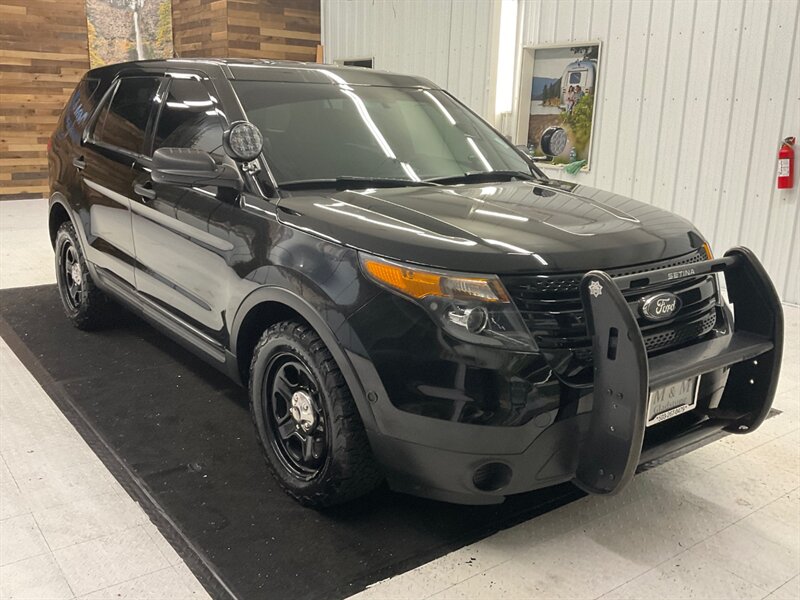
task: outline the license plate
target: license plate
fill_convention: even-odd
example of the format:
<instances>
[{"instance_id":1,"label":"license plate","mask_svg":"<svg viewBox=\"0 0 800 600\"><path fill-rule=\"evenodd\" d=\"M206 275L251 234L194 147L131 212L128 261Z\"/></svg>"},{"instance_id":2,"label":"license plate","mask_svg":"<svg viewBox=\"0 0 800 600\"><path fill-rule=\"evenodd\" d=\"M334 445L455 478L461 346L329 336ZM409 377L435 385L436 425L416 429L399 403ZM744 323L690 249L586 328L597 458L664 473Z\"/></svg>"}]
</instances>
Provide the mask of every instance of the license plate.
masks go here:
<instances>
[{"instance_id":1,"label":"license plate","mask_svg":"<svg viewBox=\"0 0 800 600\"><path fill-rule=\"evenodd\" d=\"M699 377L693 378L674 383L659 389L651 391L649 397L648 416L646 425L651 426L696 408Z\"/></svg>"}]
</instances>

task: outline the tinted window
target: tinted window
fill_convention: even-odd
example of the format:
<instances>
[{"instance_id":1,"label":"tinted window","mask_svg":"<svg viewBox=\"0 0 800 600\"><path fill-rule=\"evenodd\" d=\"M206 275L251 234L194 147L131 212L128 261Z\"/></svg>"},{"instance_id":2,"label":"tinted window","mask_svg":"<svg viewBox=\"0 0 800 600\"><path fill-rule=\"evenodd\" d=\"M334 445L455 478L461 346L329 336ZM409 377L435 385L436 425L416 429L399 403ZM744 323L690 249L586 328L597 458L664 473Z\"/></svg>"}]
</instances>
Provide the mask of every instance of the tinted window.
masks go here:
<instances>
[{"instance_id":1,"label":"tinted window","mask_svg":"<svg viewBox=\"0 0 800 600\"><path fill-rule=\"evenodd\" d=\"M107 114L101 114L95 128L95 139L102 142L136 153L141 153L142 149L148 118L160 80L154 77L132 77L121 80L115 92L109 108Z\"/></svg>"},{"instance_id":2,"label":"tinted window","mask_svg":"<svg viewBox=\"0 0 800 600\"><path fill-rule=\"evenodd\" d=\"M198 81L190 79L173 79L170 84L166 100L163 106L156 129L154 149L165 147L178 147L199 149L214 154L222 154L223 129L215 107L204 86Z\"/></svg>"},{"instance_id":3,"label":"tinted window","mask_svg":"<svg viewBox=\"0 0 800 600\"><path fill-rule=\"evenodd\" d=\"M97 101L95 94L99 85L99 80L84 78L78 85L61 115L61 121L58 128L61 136L69 134L71 137L76 138L80 136L82 132L82 128L85 124L93 111Z\"/></svg>"}]
</instances>

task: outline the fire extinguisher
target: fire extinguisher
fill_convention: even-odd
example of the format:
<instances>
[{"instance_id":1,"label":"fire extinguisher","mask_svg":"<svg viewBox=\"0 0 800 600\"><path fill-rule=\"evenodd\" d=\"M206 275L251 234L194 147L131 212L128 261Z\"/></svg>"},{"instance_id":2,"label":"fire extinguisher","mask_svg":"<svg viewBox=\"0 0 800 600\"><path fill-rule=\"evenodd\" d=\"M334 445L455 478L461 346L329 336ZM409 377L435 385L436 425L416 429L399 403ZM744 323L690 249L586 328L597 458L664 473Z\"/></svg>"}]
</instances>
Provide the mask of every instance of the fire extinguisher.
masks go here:
<instances>
[{"instance_id":1,"label":"fire extinguisher","mask_svg":"<svg viewBox=\"0 0 800 600\"><path fill-rule=\"evenodd\" d=\"M795 153L794 151L795 137L786 137L783 141L778 154L778 174L777 185L778 189L792 189L794 181L794 169Z\"/></svg>"}]
</instances>

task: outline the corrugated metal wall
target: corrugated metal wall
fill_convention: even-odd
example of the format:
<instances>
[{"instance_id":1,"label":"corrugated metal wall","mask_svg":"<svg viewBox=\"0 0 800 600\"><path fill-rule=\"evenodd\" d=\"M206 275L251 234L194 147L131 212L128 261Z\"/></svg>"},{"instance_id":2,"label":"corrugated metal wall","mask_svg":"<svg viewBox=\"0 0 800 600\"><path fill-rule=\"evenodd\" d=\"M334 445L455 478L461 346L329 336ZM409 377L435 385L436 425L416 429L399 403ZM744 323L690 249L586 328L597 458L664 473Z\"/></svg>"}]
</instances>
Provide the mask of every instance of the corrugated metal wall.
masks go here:
<instances>
[{"instance_id":1,"label":"corrugated metal wall","mask_svg":"<svg viewBox=\"0 0 800 600\"><path fill-rule=\"evenodd\" d=\"M797 41L800 4L797 0L536 0L523 3L521 46L595 39L602 40L601 77L594 134L591 171L567 178L646 201L681 214L697 224L719 253L738 243L751 247L762 258L784 300L800 303L798 276L800 269L800 218L798 185L791 191L775 189L777 143L784 136L800 134L800 48Z\"/></svg>"},{"instance_id":2,"label":"corrugated metal wall","mask_svg":"<svg viewBox=\"0 0 800 600\"><path fill-rule=\"evenodd\" d=\"M520 0L518 48L529 45L600 39L603 43L591 172L559 176L627 195L675 211L696 223L719 252L739 243L751 247L762 258L785 301L800 302L800 238L799 184L789 191L775 190L776 156L780 138L800 133L800 2L794 0ZM468 1L394 2L375 0L323 0L323 39L327 60L374 55L377 67L423 75L447 88L490 121L494 87L492 63L497 52L492 41L497 29L496 1Z\"/></svg>"},{"instance_id":3,"label":"corrugated metal wall","mask_svg":"<svg viewBox=\"0 0 800 600\"><path fill-rule=\"evenodd\" d=\"M325 62L349 58L374 58L374 68L420 75L447 89L480 114L488 114L490 107L490 89L495 54L493 50L492 33L496 19L495 4L489 0L322 0L322 39Z\"/></svg>"}]
</instances>

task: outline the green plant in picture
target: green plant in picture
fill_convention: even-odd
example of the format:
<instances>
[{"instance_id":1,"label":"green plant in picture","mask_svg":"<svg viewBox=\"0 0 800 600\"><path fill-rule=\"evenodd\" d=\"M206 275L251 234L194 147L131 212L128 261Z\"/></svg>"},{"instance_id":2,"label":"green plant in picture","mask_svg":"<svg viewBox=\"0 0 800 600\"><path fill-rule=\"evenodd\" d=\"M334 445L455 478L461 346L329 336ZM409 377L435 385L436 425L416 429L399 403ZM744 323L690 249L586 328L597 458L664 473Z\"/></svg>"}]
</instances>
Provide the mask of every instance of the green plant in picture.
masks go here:
<instances>
[{"instance_id":1,"label":"green plant in picture","mask_svg":"<svg viewBox=\"0 0 800 600\"><path fill-rule=\"evenodd\" d=\"M158 13L158 19L156 31L156 38L155 42L157 55L161 59L172 55L172 25L171 0L162 0L159 6Z\"/></svg>"},{"instance_id":2,"label":"green plant in picture","mask_svg":"<svg viewBox=\"0 0 800 600\"><path fill-rule=\"evenodd\" d=\"M565 111L561 115L562 122L571 129L573 136L574 144L578 158L586 158L586 149L590 140L591 134L593 103L593 94L587 92L574 107L571 113Z\"/></svg>"},{"instance_id":3,"label":"green plant in picture","mask_svg":"<svg viewBox=\"0 0 800 600\"><path fill-rule=\"evenodd\" d=\"M98 51L97 32L95 27L91 20L87 20L88 43L90 63L90 67L94 68L106 64Z\"/></svg>"}]
</instances>

